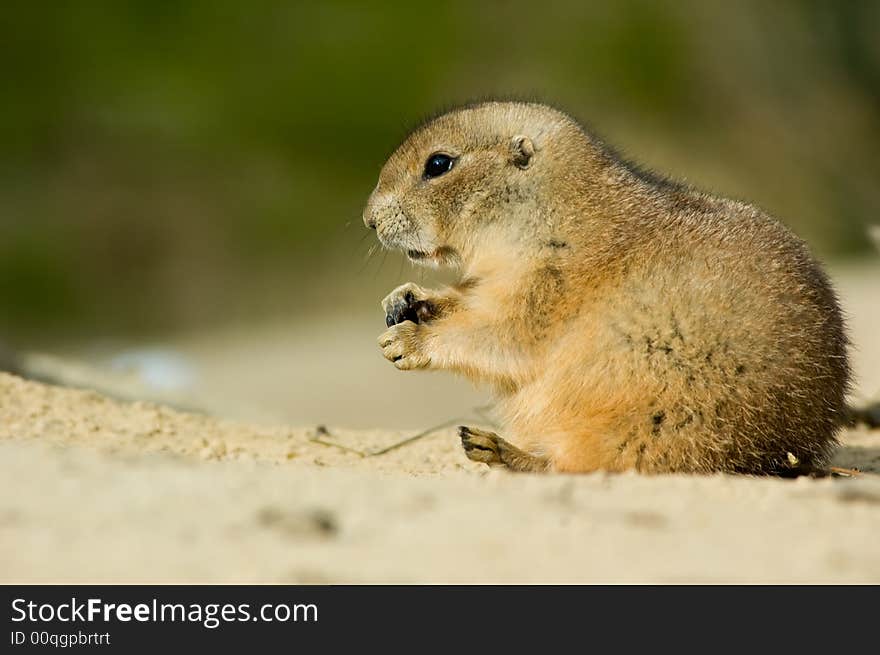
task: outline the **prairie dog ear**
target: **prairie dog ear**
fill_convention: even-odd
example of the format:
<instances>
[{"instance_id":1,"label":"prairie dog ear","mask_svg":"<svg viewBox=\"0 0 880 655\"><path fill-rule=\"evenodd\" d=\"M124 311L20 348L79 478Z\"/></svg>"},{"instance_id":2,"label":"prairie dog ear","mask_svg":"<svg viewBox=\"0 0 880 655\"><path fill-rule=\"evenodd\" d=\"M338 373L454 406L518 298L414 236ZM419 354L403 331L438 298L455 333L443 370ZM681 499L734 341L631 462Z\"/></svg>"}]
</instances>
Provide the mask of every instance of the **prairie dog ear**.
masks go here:
<instances>
[{"instance_id":1,"label":"prairie dog ear","mask_svg":"<svg viewBox=\"0 0 880 655\"><path fill-rule=\"evenodd\" d=\"M528 168L535 153L535 149L533 143L529 137L524 135L517 135L512 138L510 142L510 152L511 162L519 168L524 169Z\"/></svg>"}]
</instances>

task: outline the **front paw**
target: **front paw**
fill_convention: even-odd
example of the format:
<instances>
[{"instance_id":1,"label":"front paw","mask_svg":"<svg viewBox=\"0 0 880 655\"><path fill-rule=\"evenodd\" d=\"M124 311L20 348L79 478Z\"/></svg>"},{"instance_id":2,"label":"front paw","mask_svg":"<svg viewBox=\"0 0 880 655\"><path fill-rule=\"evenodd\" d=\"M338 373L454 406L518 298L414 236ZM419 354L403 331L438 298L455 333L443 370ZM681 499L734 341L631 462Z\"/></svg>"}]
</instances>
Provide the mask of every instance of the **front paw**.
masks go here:
<instances>
[{"instance_id":1,"label":"front paw","mask_svg":"<svg viewBox=\"0 0 880 655\"><path fill-rule=\"evenodd\" d=\"M393 326L380 336L378 342L384 357L390 361L400 370L410 370L428 367L430 363L429 357L423 352L422 341L422 335L424 328L410 321L405 321Z\"/></svg>"},{"instance_id":2,"label":"front paw","mask_svg":"<svg viewBox=\"0 0 880 655\"><path fill-rule=\"evenodd\" d=\"M400 286L390 293L382 302L382 307L386 315L386 325L390 327L408 321L415 323L425 322L434 317L433 304L428 300L428 296L426 291L414 283L407 283Z\"/></svg>"}]
</instances>

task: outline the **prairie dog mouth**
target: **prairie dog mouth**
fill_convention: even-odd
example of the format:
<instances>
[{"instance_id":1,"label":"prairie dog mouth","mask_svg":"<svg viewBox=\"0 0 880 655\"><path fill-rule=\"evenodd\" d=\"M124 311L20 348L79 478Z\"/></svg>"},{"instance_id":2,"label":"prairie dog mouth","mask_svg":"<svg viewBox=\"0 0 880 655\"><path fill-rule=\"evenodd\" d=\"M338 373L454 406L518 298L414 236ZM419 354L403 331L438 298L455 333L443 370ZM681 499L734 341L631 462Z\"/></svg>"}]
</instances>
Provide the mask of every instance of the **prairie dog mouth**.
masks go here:
<instances>
[{"instance_id":1,"label":"prairie dog mouth","mask_svg":"<svg viewBox=\"0 0 880 655\"><path fill-rule=\"evenodd\" d=\"M454 249L447 246L442 246L430 252L426 252L413 249L408 249L406 252L407 257L412 261L416 263L422 263L437 266L445 265L448 266L456 266L459 261L458 253Z\"/></svg>"}]
</instances>

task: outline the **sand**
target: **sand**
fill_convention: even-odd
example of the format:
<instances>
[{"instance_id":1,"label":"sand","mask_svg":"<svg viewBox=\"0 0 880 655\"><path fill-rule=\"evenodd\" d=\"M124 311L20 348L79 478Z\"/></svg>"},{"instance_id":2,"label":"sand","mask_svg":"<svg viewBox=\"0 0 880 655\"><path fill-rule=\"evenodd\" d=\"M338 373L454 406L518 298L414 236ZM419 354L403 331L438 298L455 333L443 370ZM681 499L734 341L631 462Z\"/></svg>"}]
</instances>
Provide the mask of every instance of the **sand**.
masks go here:
<instances>
[{"instance_id":1,"label":"sand","mask_svg":"<svg viewBox=\"0 0 880 655\"><path fill-rule=\"evenodd\" d=\"M121 403L92 392L51 387L0 375L0 462L0 582L438 582L880 582L880 445L875 434L850 430L837 462L867 471L860 479L783 480L727 476L640 476L636 475L530 476L485 469L462 457L453 430L443 429L383 454L372 455L412 434L261 427L179 412L147 403Z\"/></svg>"},{"instance_id":2,"label":"sand","mask_svg":"<svg viewBox=\"0 0 880 655\"><path fill-rule=\"evenodd\" d=\"M741 476L523 475L487 469L464 458L452 425L410 440L420 430L358 429L291 421L222 420L208 415L178 411L159 403L118 401L96 392L50 386L0 373L0 582L295 582L299 583L778 582L811 583L880 581L880 431L846 430L834 464L862 469L861 477L787 480ZM877 326L878 267L837 275L855 340L856 398L866 398L880 389ZM352 411L334 413L328 400L319 414L344 423L378 398L390 397L409 409L408 422L418 420L420 379L389 371L388 381L414 385L397 393L360 377L358 398L335 397ZM264 386L277 386L271 373L272 356L257 360L263 375L245 373L241 385L209 398L210 412L220 415L233 396L260 395ZM319 377L332 347L309 346L322 361L307 378L316 399L332 392L333 379ZM435 417L450 415L450 408L431 402ZM368 417L377 426L385 409ZM137 388L113 395L137 397ZM112 375L98 387L115 387ZM307 352L298 361L307 368Z\"/></svg>"}]
</instances>

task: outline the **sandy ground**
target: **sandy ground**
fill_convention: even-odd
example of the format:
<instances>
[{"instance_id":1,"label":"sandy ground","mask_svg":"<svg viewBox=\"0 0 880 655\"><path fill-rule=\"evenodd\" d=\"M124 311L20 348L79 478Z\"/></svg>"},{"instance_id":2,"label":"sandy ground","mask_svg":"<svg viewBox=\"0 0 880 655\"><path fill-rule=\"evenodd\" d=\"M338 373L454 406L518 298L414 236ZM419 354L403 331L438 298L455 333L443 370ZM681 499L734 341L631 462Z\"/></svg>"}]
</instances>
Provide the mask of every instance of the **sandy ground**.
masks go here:
<instances>
[{"instance_id":1,"label":"sandy ground","mask_svg":"<svg viewBox=\"0 0 880 655\"><path fill-rule=\"evenodd\" d=\"M479 404L480 396L457 390L444 395L446 380L385 370L372 376L374 361L338 380L340 357L360 352L361 322L353 322L359 336L349 343L343 330L304 341L293 331L289 349L263 332L247 347L228 334L215 337L213 348L226 355L210 359L207 346L183 340L176 346L210 369L216 386L200 385L200 395L175 404L199 406L239 421L181 412L150 402L120 402L95 392L59 388L0 374L0 582L880 582L880 432L846 431L835 464L865 471L859 479L774 479L726 476L701 477L617 475L529 476L489 470L465 460L451 426L406 443L421 430ZM880 391L880 266L836 272L855 342L858 399ZM109 375L95 386L117 390L116 396L157 396ZM365 421L377 426L416 425L419 429L356 429L337 427ZM377 357L372 326L364 338L364 357ZM290 408L281 400L301 392L306 404ZM296 373L280 374L293 348Z\"/></svg>"}]
</instances>

